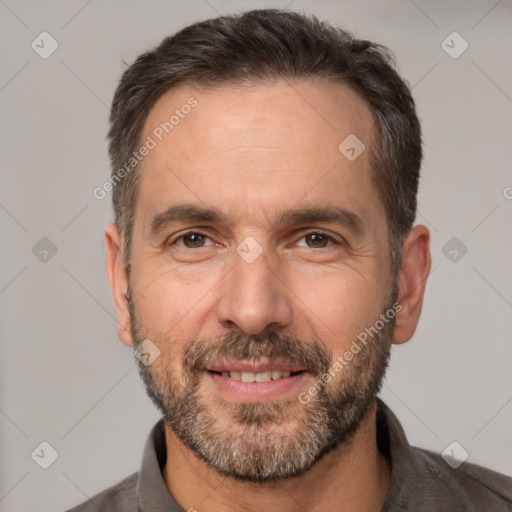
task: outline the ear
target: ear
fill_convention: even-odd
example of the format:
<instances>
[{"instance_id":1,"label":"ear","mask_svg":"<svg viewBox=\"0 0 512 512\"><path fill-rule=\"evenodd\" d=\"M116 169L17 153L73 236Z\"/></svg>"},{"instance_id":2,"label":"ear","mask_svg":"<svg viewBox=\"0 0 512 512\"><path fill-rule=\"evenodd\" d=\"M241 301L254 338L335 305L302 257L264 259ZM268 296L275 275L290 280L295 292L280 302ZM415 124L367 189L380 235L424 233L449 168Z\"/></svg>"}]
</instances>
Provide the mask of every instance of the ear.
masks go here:
<instances>
[{"instance_id":1,"label":"ear","mask_svg":"<svg viewBox=\"0 0 512 512\"><path fill-rule=\"evenodd\" d=\"M128 346L133 346L133 339L131 331L130 315L127 298L128 284L127 274L122 260L121 239L118 228L116 224L111 223L106 226L105 231L106 253L106 266L108 278L115 305L118 325L118 336L121 341Z\"/></svg>"},{"instance_id":2,"label":"ear","mask_svg":"<svg viewBox=\"0 0 512 512\"><path fill-rule=\"evenodd\" d=\"M431 258L429 245L430 233L424 225L417 225L410 230L404 243L401 266L398 277L399 283L398 302L401 308L397 308L396 322L393 337L393 343L398 344L404 343L411 339L417 327L421 311L427 278L431 267Z\"/></svg>"}]
</instances>

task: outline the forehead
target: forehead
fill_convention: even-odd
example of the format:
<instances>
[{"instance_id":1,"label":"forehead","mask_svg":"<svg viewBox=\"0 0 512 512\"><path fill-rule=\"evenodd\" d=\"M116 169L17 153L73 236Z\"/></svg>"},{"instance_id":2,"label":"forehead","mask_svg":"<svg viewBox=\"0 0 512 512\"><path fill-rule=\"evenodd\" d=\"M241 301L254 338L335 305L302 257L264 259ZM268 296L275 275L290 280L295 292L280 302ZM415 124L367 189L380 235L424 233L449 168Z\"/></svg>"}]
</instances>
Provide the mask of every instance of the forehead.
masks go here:
<instances>
[{"instance_id":1,"label":"forehead","mask_svg":"<svg viewBox=\"0 0 512 512\"><path fill-rule=\"evenodd\" d=\"M340 84L321 84L304 80L295 82L277 80L249 86L228 85L212 88L178 87L163 94L150 111L143 130L142 141L152 140L155 146L143 160L138 202L153 214L184 198L235 211L237 206L264 211L283 206L286 201L295 203L307 194L310 200L317 195L331 204L342 197L348 206L358 196L362 200L375 193L370 180L371 151L374 131L373 117L365 101L348 86ZM357 149L366 148L357 159L351 160L342 152L346 139Z\"/></svg>"},{"instance_id":2,"label":"forehead","mask_svg":"<svg viewBox=\"0 0 512 512\"><path fill-rule=\"evenodd\" d=\"M354 132L366 142L370 142L373 125L373 117L365 101L347 85L336 83L322 84L307 80L295 81L276 80L271 82L262 82L251 86L227 85L210 88L195 88L183 86L169 90L160 97L150 111L143 130L143 138L153 134L157 138L161 136L183 143L187 137L180 137L184 125L202 137L202 144L213 146L223 143L224 149L234 148L249 136L256 142L265 141L270 145L282 146L283 142L294 140L310 145L322 139L324 151L332 141L335 148L344 136ZM192 109L187 106L192 103L198 103ZM167 122L173 126L162 127ZM275 140L274 135L281 135ZM181 123L182 129L177 129Z\"/></svg>"}]
</instances>

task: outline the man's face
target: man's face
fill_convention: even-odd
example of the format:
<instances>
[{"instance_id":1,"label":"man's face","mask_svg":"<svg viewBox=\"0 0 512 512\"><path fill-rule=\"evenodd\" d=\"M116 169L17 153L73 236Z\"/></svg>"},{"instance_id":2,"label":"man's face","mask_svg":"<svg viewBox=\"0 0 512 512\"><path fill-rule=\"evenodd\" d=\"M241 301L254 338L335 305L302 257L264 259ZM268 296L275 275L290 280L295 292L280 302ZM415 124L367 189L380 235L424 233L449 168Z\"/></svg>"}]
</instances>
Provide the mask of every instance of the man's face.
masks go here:
<instances>
[{"instance_id":1,"label":"man's face","mask_svg":"<svg viewBox=\"0 0 512 512\"><path fill-rule=\"evenodd\" d=\"M238 478L261 481L300 474L324 453L353 433L373 402L387 363L393 323L389 322L349 361L344 355L361 332L373 325L395 300L390 266L387 223L383 205L370 179L370 151L373 134L373 119L365 103L346 86L280 81L249 87L223 87L201 91L182 87L168 92L157 101L146 122L142 140L150 136L156 143L143 162L136 205L130 280L130 308L134 344L150 339L161 352L150 366L140 366L149 391L175 435L212 467ZM192 96L198 103L158 140L154 133ZM353 161L351 150L341 152L337 146L353 133L367 148ZM341 370L332 371L334 361L342 361ZM321 381L331 367L331 378Z\"/></svg>"}]
</instances>

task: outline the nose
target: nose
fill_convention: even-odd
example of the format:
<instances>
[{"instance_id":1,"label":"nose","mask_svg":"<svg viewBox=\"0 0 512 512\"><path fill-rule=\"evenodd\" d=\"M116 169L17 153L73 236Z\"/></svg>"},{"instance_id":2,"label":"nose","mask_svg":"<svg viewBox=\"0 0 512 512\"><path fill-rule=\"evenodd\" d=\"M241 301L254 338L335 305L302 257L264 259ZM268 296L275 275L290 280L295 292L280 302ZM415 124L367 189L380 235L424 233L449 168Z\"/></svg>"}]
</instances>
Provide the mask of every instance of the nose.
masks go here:
<instances>
[{"instance_id":1,"label":"nose","mask_svg":"<svg viewBox=\"0 0 512 512\"><path fill-rule=\"evenodd\" d=\"M284 283L284 278L279 275L278 269L274 270L270 267L268 259L264 252L254 261L248 262L236 254L233 268L225 277L219 290L220 296L217 307L217 315L219 323L226 329L233 330L249 335L256 336L272 330L280 330L290 325L293 318L293 310L290 298L291 293Z\"/></svg>"}]
</instances>

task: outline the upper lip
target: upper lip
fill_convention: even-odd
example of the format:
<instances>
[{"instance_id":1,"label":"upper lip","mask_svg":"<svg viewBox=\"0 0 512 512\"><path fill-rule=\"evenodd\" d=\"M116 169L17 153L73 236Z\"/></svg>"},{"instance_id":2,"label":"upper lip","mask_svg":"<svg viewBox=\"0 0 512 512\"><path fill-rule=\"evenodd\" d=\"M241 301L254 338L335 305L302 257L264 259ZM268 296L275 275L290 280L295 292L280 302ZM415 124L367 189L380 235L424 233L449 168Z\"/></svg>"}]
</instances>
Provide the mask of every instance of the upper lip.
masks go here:
<instances>
[{"instance_id":1,"label":"upper lip","mask_svg":"<svg viewBox=\"0 0 512 512\"><path fill-rule=\"evenodd\" d=\"M284 371L295 372L304 371L307 369L295 363L291 363L274 361L272 362L240 360L241 361L231 361L221 362L210 365L206 368L209 371L219 372L228 371L236 371L258 373L269 371Z\"/></svg>"}]
</instances>

